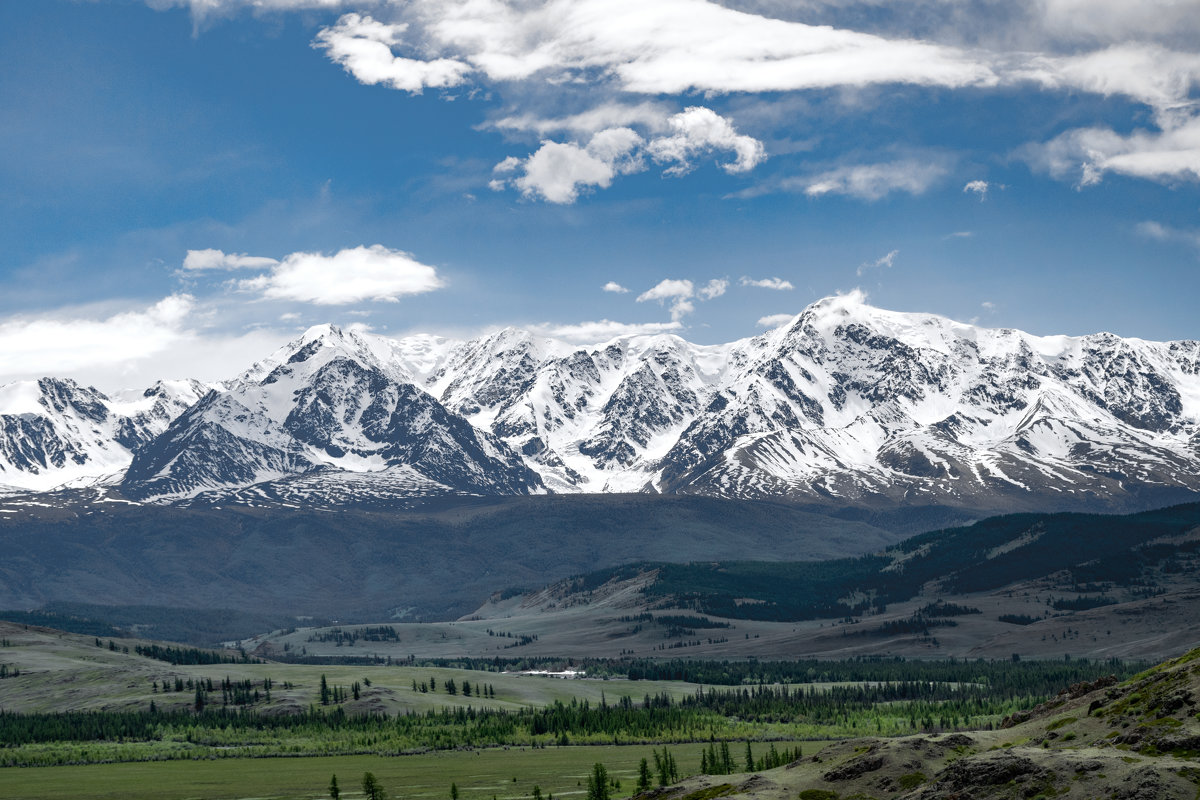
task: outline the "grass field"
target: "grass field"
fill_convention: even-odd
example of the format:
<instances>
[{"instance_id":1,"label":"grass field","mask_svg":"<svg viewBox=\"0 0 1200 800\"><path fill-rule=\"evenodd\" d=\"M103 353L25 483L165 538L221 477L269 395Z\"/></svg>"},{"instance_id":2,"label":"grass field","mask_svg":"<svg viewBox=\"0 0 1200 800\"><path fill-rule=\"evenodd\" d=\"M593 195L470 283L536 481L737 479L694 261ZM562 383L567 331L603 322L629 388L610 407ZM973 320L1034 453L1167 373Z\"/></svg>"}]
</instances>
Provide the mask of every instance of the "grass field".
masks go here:
<instances>
[{"instance_id":1,"label":"grass field","mask_svg":"<svg viewBox=\"0 0 1200 800\"><path fill-rule=\"evenodd\" d=\"M257 684L270 677L276 684L271 703L258 706L280 713L299 711L318 701L320 678L325 675L330 685L349 687L356 681L370 680L360 701L346 703L348 713L381 712L392 714L453 707L514 709L576 699L597 703L603 696L613 701L624 694L640 699L645 692L665 692L677 699L695 692L695 684L664 682L570 680L455 669L388 666L317 666L290 664L232 664L176 666L132 653L139 640L106 639L97 647L95 638L0 622L0 636L8 645L0 649L0 662L20 671L21 676L0 681L0 709L22 713L73 710L144 710L153 700L160 709L185 708L193 702L192 692L154 692L151 683L176 678L221 680L226 677L236 681L248 679ZM460 686L464 680L494 686L495 697L487 699L446 694L443 684L451 678ZM438 691L423 693L412 689L413 682L437 682ZM118 650L107 649L111 640ZM294 688L282 688L285 681Z\"/></svg>"},{"instance_id":2,"label":"grass field","mask_svg":"<svg viewBox=\"0 0 1200 800\"><path fill-rule=\"evenodd\" d=\"M601 762L622 785L615 797L630 796L635 786L639 759L646 758L653 764L651 746L574 746L568 747L494 749L438 752L397 757L357 756L150 762L0 770L0 797L11 800L167 800L267 798L327 798L330 778L336 773L344 797L361 797L360 781L363 773L370 770L395 800L449 800L451 782L456 783L462 800L529 800L534 784L555 797L578 798L586 794L586 777L594 763ZM697 772L702 744L669 745L684 775Z\"/></svg>"}]
</instances>

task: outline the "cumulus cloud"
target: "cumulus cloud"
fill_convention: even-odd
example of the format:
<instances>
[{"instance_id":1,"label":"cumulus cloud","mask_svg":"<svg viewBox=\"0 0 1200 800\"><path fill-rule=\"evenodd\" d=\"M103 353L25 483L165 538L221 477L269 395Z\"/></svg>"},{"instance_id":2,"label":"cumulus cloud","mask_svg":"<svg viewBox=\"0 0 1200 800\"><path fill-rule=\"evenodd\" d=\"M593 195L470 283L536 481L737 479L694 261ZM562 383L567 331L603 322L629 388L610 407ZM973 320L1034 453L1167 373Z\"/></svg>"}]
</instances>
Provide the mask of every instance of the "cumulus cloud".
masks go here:
<instances>
[{"instance_id":1,"label":"cumulus cloud","mask_svg":"<svg viewBox=\"0 0 1200 800\"><path fill-rule=\"evenodd\" d=\"M744 276L740 280L740 285L775 290L790 290L794 289L793 284L789 281L775 277L759 279L754 279Z\"/></svg>"},{"instance_id":2,"label":"cumulus cloud","mask_svg":"<svg viewBox=\"0 0 1200 800\"><path fill-rule=\"evenodd\" d=\"M195 298L186 294L173 294L144 309L127 311L99 318L68 313L42 316L18 316L0 322L0 376L11 377L37 375L72 375L81 369L105 368L121 371L133 362L148 358L173 346L185 335L185 325L195 306Z\"/></svg>"},{"instance_id":3,"label":"cumulus cloud","mask_svg":"<svg viewBox=\"0 0 1200 800\"><path fill-rule=\"evenodd\" d=\"M218 249L203 249L201 250L188 250L183 263L183 270L190 271L230 270L245 269L266 269L279 263L276 259L243 254L225 253Z\"/></svg>"},{"instance_id":4,"label":"cumulus cloud","mask_svg":"<svg viewBox=\"0 0 1200 800\"><path fill-rule=\"evenodd\" d=\"M712 279L703 287L701 287L698 293L702 300L709 300L724 295L728 287L728 281L724 279Z\"/></svg>"},{"instance_id":5,"label":"cumulus cloud","mask_svg":"<svg viewBox=\"0 0 1200 800\"><path fill-rule=\"evenodd\" d=\"M728 281L724 279L712 279L698 290L692 280L682 279L665 279L638 296L636 303L655 301L668 307L673 321L677 322L684 316L695 311L694 299L709 300L723 295L728 288Z\"/></svg>"},{"instance_id":6,"label":"cumulus cloud","mask_svg":"<svg viewBox=\"0 0 1200 800\"><path fill-rule=\"evenodd\" d=\"M729 173L746 172L766 158L762 144L751 137L738 134L729 121L707 108L692 107L667 119L666 123L673 133L648 140L629 127L607 128L595 132L586 144L543 140L539 149L524 160L510 156L494 166L493 173L500 177L522 171L517 178L496 177L488 185L497 191L511 184L525 196L560 204L573 203L584 190L609 187L616 176L645 171L647 156L657 163L668 165L663 174L677 176L692 170L694 158L706 153L733 152L733 160L721 165Z\"/></svg>"},{"instance_id":7,"label":"cumulus cloud","mask_svg":"<svg viewBox=\"0 0 1200 800\"><path fill-rule=\"evenodd\" d=\"M563 325L547 323L531 326L533 330L551 337L582 344L592 344L605 342L620 336L666 333L678 330L682 327L682 323L677 321L658 323L622 323L604 319L602 320Z\"/></svg>"},{"instance_id":8,"label":"cumulus cloud","mask_svg":"<svg viewBox=\"0 0 1200 800\"><path fill-rule=\"evenodd\" d=\"M985 200L989 189L989 185L987 181L977 179L968 182L963 188L963 193L975 193L979 195L981 201Z\"/></svg>"},{"instance_id":9,"label":"cumulus cloud","mask_svg":"<svg viewBox=\"0 0 1200 800\"><path fill-rule=\"evenodd\" d=\"M738 134L730 122L710 109L703 107L689 107L684 111L671 117L669 121L673 134L652 140L647 147L647 152L654 161L671 165L666 170L667 175L683 175L692 169L692 160L699 155L712 152L732 152L735 160L720 165L728 173L743 173L752 169L765 159L765 151L762 143L752 137Z\"/></svg>"},{"instance_id":10,"label":"cumulus cloud","mask_svg":"<svg viewBox=\"0 0 1200 800\"><path fill-rule=\"evenodd\" d=\"M757 324L760 327L771 329L777 328L792 321L796 317L793 314L782 313L778 314L768 315L758 319Z\"/></svg>"},{"instance_id":11,"label":"cumulus cloud","mask_svg":"<svg viewBox=\"0 0 1200 800\"><path fill-rule=\"evenodd\" d=\"M464 82L471 69L469 64L455 59L439 58L429 60L413 59L394 55L393 48L402 44L401 36L409 27L407 23L390 24L377 21L370 16L351 13L343 16L335 26L323 29L318 34L314 46L325 50L331 60L340 65L360 82L367 85L381 85L415 94L421 93L424 88L443 88L456 86Z\"/></svg>"},{"instance_id":12,"label":"cumulus cloud","mask_svg":"<svg viewBox=\"0 0 1200 800\"><path fill-rule=\"evenodd\" d=\"M899 254L899 250L893 250L872 262L866 262L860 265L856 270L856 274L861 277L866 272L873 269L882 269L891 268L897 255Z\"/></svg>"},{"instance_id":13,"label":"cumulus cloud","mask_svg":"<svg viewBox=\"0 0 1200 800\"><path fill-rule=\"evenodd\" d=\"M614 281L608 281L602 288L603 291L611 293L629 293L629 289Z\"/></svg>"},{"instance_id":14,"label":"cumulus cloud","mask_svg":"<svg viewBox=\"0 0 1200 800\"><path fill-rule=\"evenodd\" d=\"M637 302L656 300L660 301L677 298L688 298L694 296L694 285L691 280L681 279L665 279L637 297Z\"/></svg>"},{"instance_id":15,"label":"cumulus cloud","mask_svg":"<svg viewBox=\"0 0 1200 800\"><path fill-rule=\"evenodd\" d=\"M636 150L642 143L641 137L630 128L616 128L597 132L585 146L570 142L543 141L540 148L524 160L509 156L492 168L495 175L506 176L519 171L524 173L514 178L503 177L494 179L488 185L498 192L511 183L527 198L540 198L553 203L572 204L583 191L594 187L607 188L618 174L640 171L643 167Z\"/></svg>"},{"instance_id":16,"label":"cumulus cloud","mask_svg":"<svg viewBox=\"0 0 1200 800\"><path fill-rule=\"evenodd\" d=\"M800 179L805 194L816 197L832 194L845 195L871 201L878 200L893 192L903 192L915 195L922 194L949 171L946 166L936 161L921 161L914 158L890 162L842 166L810 178Z\"/></svg>"},{"instance_id":17,"label":"cumulus cloud","mask_svg":"<svg viewBox=\"0 0 1200 800\"><path fill-rule=\"evenodd\" d=\"M416 261L410 254L378 245L341 250L331 255L304 252L294 253L285 258L267 274L238 282L238 289L259 293L264 299L297 301L324 305L341 305L366 301L397 301L399 297L432 291L445 285L435 268Z\"/></svg>"}]
</instances>

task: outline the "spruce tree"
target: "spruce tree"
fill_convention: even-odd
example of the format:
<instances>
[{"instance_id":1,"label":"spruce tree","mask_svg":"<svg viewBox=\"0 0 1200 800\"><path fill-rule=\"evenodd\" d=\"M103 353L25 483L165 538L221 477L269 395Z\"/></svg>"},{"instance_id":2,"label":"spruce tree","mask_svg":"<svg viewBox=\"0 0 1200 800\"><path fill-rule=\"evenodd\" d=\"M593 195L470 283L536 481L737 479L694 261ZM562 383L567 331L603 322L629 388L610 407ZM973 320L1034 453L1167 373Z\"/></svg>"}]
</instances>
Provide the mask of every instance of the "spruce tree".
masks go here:
<instances>
[{"instance_id":1,"label":"spruce tree","mask_svg":"<svg viewBox=\"0 0 1200 800\"><path fill-rule=\"evenodd\" d=\"M639 765L639 774L637 788L639 792L649 790L652 778L650 769L646 758L641 758Z\"/></svg>"}]
</instances>

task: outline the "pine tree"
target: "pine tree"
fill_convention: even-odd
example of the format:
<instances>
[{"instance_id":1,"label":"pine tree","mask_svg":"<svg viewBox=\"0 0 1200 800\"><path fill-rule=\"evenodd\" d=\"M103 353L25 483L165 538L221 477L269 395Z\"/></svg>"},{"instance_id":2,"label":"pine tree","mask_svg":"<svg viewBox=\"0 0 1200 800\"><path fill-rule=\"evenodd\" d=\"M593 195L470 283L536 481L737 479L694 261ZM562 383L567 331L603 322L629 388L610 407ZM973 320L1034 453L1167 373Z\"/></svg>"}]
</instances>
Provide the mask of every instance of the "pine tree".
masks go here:
<instances>
[{"instance_id":1,"label":"pine tree","mask_svg":"<svg viewBox=\"0 0 1200 800\"><path fill-rule=\"evenodd\" d=\"M588 778L587 795L587 800L610 800L609 784L609 780L607 771L603 764L597 762Z\"/></svg>"},{"instance_id":2,"label":"pine tree","mask_svg":"<svg viewBox=\"0 0 1200 800\"><path fill-rule=\"evenodd\" d=\"M371 772L366 772L363 776L361 785L367 800L386 800L387 795L382 786Z\"/></svg>"},{"instance_id":3,"label":"pine tree","mask_svg":"<svg viewBox=\"0 0 1200 800\"><path fill-rule=\"evenodd\" d=\"M320 680L320 701L322 705L328 705L331 697L330 689L327 680L326 675L322 673Z\"/></svg>"},{"instance_id":4,"label":"pine tree","mask_svg":"<svg viewBox=\"0 0 1200 800\"><path fill-rule=\"evenodd\" d=\"M328 788L330 797L334 800L339 800L340 796L340 790L338 786L336 774L333 774Z\"/></svg>"}]
</instances>

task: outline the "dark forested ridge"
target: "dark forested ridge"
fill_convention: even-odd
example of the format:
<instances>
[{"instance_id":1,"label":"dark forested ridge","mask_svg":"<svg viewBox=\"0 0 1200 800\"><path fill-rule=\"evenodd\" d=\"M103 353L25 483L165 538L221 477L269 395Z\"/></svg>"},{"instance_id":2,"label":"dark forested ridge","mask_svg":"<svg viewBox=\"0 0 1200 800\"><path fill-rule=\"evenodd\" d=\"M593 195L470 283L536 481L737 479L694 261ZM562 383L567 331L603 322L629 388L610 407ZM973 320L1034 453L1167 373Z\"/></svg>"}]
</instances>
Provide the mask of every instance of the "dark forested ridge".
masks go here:
<instances>
[{"instance_id":1,"label":"dark forested ridge","mask_svg":"<svg viewBox=\"0 0 1200 800\"><path fill-rule=\"evenodd\" d=\"M343 509L335 512L280 508L189 508L76 501L54 508L6 503L17 512L0 515L0 608L31 610L53 604L94 604L97 597L114 606L253 610L263 617L306 615L322 619L452 619L478 607L497 587L535 586L591 568L645 560L826 558L878 549L897 540L901 535L867 523L824 516L783 503L727 500L693 496L605 495L470 499L432 503L421 511ZM145 636L211 641L222 636L192 636L190 622L172 633L169 613L150 613L151 620L126 608L105 615L91 605L84 614L69 606L64 613L137 629ZM219 614L209 614L208 631L243 630L245 619L230 618L222 629Z\"/></svg>"},{"instance_id":2,"label":"dark forested ridge","mask_svg":"<svg viewBox=\"0 0 1200 800\"><path fill-rule=\"evenodd\" d=\"M913 537L875 554L821 561L773 562L742 560L640 565L643 569L656 568L658 577L644 590L648 596L721 617L768 620L800 620L836 617L881 611L887 604L911 599L935 579L947 595L986 591L1065 571L1080 593L1118 590L1149 596L1156 592L1156 573L1188 574L1200 553L1200 503L1123 516L1086 514L1018 514L990 518L968 526L935 531ZM1104 597L1059 599L1057 608L1075 610L1114 602ZM585 575L578 581L584 588L601 584L614 573L610 570Z\"/></svg>"}]
</instances>

